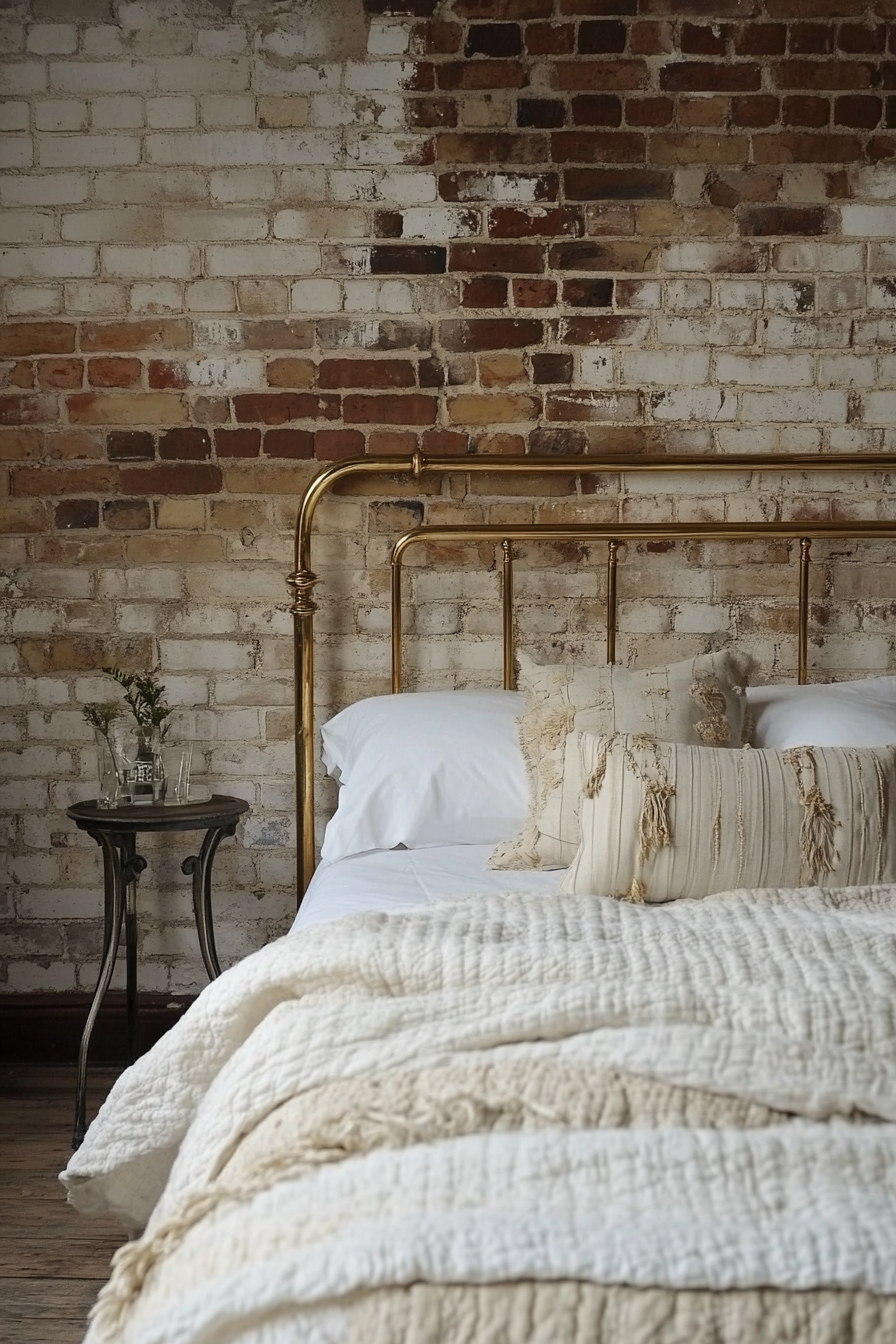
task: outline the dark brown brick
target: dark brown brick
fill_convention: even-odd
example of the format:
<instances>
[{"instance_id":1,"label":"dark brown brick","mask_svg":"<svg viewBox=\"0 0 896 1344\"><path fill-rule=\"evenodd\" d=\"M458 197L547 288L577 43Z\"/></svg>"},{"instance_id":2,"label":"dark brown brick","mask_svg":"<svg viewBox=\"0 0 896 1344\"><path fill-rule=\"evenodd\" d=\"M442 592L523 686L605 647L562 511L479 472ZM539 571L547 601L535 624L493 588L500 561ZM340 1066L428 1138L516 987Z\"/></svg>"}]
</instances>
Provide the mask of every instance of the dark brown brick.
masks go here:
<instances>
[{"instance_id":1,"label":"dark brown brick","mask_svg":"<svg viewBox=\"0 0 896 1344\"><path fill-rule=\"evenodd\" d=\"M535 308L550 307L555 304L557 295L557 283L552 280L536 280L514 279L512 283L512 291L514 304L518 308Z\"/></svg>"},{"instance_id":2,"label":"dark brown brick","mask_svg":"<svg viewBox=\"0 0 896 1344\"><path fill-rule=\"evenodd\" d=\"M718 65L704 62L681 62L665 66L660 73L660 86L664 91L675 92L757 92L761 86L761 66L751 63Z\"/></svg>"},{"instance_id":3,"label":"dark brown brick","mask_svg":"<svg viewBox=\"0 0 896 1344\"><path fill-rule=\"evenodd\" d=\"M563 282L562 297L564 304L573 307L610 308L613 302L614 284L612 279L603 278L592 280L568 280Z\"/></svg>"},{"instance_id":4,"label":"dark brown brick","mask_svg":"<svg viewBox=\"0 0 896 1344\"><path fill-rule=\"evenodd\" d=\"M458 116L457 102L453 99L435 97L431 98L414 98L404 100L409 129L450 128L456 127ZM402 235L377 234L381 237Z\"/></svg>"},{"instance_id":5,"label":"dark brown brick","mask_svg":"<svg viewBox=\"0 0 896 1344\"><path fill-rule=\"evenodd\" d=\"M643 327L641 320L634 317L611 315L599 317L593 316L582 316L565 318L558 332L558 340L567 345L582 346L622 341L635 336Z\"/></svg>"},{"instance_id":6,"label":"dark brown brick","mask_svg":"<svg viewBox=\"0 0 896 1344\"><path fill-rule=\"evenodd\" d=\"M278 350L310 349L314 342L314 324L303 320L281 319L262 319L255 321L242 320L241 325L243 347L248 350L259 350L267 353Z\"/></svg>"},{"instance_id":7,"label":"dark brown brick","mask_svg":"<svg viewBox=\"0 0 896 1344\"><path fill-rule=\"evenodd\" d=\"M138 386L142 371L142 362L135 358L95 357L87 361L88 382L91 386L120 388Z\"/></svg>"},{"instance_id":8,"label":"dark brown brick","mask_svg":"<svg viewBox=\"0 0 896 1344\"><path fill-rule=\"evenodd\" d=\"M782 119L785 126L804 126L820 128L830 125L831 105L828 99L816 96L804 95L792 95L784 98L782 104Z\"/></svg>"},{"instance_id":9,"label":"dark brown brick","mask_svg":"<svg viewBox=\"0 0 896 1344\"><path fill-rule=\"evenodd\" d=\"M190 325L186 320L158 318L128 321L86 322L81 325L81 350L88 352L105 351L121 353L152 349L171 350L187 349L191 346L192 334Z\"/></svg>"},{"instance_id":10,"label":"dark brown brick","mask_svg":"<svg viewBox=\"0 0 896 1344\"><path fill-rule=\"evenodd\" d=\"M363 433L356 430L340 429L342 430L317 430L314 435L314 457L319 460L329 461L340 460L364 456L365 451L365 442Z\"/></svg>"},{"instance_id":11,"label":"dark brown brick","mask_svg":"<svg viewBox=\"0 0 896 1344\"><path fill-rule=\"evenodd\" d=\"M883 107L881 98L871 95L845 95L836 98L834 104L834 121L836 125L868 130L875 129L881 121Z\"/></svg>"},{"instance_id":12,"label":"dark brown brick","mask_svg":"<svg viewBox=\"0 0 896 1344\"><path fill-rule=\"evenodd\" d=\"M56 504L54 510L54 526L58 530L98 528L99 523L99 504L97 500L89 499L67 499Z\"/></svg>"},{"instance_id":13,"label":"dark brown brick","mask_svg":"<svg viewBox=\"0 0 896 1344\"><path fill-rule=\"evenodd\" d=\"M786 47L787 27L783 24L755 23L745 25L735 31L734 48L737 55L745 56L774 55L783 55Z\"/></svg>"},{"instance_id":14,"label":"dark brown brick","mask_svg":"<svg viewBox=\"0 0 896 1344\"><path fill-rule=\"evenodd\" d=\"M790 26L789 35L789 53L796 55L827 55L833 52L834 32L831 24L795 23Z\"/></svg>"},{"instance_id":15,"label":"dark brown brick","mask_svg":"<svg viewBox=\"0 0 896 1344\"><path fill-rule=\"evenodd\" d=\"M429 22L415 26L412 33L411 50L415 55L444 55L457 54L462 49L463 29L459 24L446 20L435 19Z\"/></svg>"},{"instance_id":16,"label":"dark brown brick","mask_svg":"<svg viewBox=\"0 0 896 1344\"><path fill-rule=\"evenodd\" d=\"M37 362L37 383L42 390L73 390L81 388L83 381L83 362L76 358L57 357L42 359ZM19 386L31 386L30 381L22 381L18 382ZM139 362L137 362L139 375Z\"/></svg>"},{"instance_id":17,"label":"dark brown brick","mask_svg":"<svg viewBox=\"0 0 896 1344\"><path fill-rule=\"evenodd\" d=\"M0 327L0 356L13 358L30 355L55 355L72 353L75 349L76 328L74 324L59 322L12 322Z\"/></svg>"},{"instance_id":18,"label":"dark brown brick","mask_svg":"<svg viewBox=\"0 0 896 1344\"><path fill-rule=\"evenodd\" d=\"M870 138L867 147L867 155L869 162L878 162L893 159L896 155L896 138L878 135Z\"/></svg>"},{"instance_id":19,"label":"dark brown brick","mask_svg":"<svg viewBox=\"0 0 896 1344\"><path fill-rule=\"evenodd\" d=\"M483 243L458 242L451 245L450 268L451 272L479 272L541 274L544 270L544 249L540 244L503 242Z\"/></svg>"},{"instance_id":20,"label":"dark brown brick","mask_svg":"<svg viewBox=\"0 0 896 1344\"><path fill-rule=\"evenodd\" d=\"M615 95L577 95L572 99L571 104L574 124L578 126L591 126L595 125L617 127L621 125L622 117L622 101Z\"/></svg>"},{"instance_id":21,"label":"dark brown brick","mask_svg":"<svg viewBox=\"0 0 896 1344\"><path fill-rule=\"evenodd\" d=\"M106 527L115 531L135 531L148 529L151 525L150 504L146 498L130 498L106 501L103 506L103 520Z\"/></svg>"},{"instance_id":22,"label":"dark brown brick","mask_svg":"<svg viewBox=\"0 0 896 1344\"><path fill-rule=\"evenodd\" d=\"M343 419L348 423L418 425L432 425L437 418L438 402L436 397L419 394L378 395L350 394L345 396L343 403Z\"/></svg>"},{"instance_id":23,"label":"dark brown brick","mask_svg":"<svg viewBox=\"0 0 896 1344\"><path fill-rule=\"evenodd\" d=\"M563 175L565 195L571 201L624 200L669 200L672 195L672 173L664 170L630 169L599 169L577 168L566 170Z\"/></svg>"},{"instance_id":24,"label":"dark brown brick","mask_svg":"<svg viewBox=\"0 0 896 1344\"><path fill-rule=\"evenodd\" d=\"M551 384L567 384L571 382L574 370L573 356L569 354L551 353L534 354L532 359L533 381L536 385Z\"/></svg>"},{"instance_id":25,"label":"dark brown brick","mask_svg":"<svg viewBox=\"0 0 896 1344\"><path fill-rule=\"evenodd\" d=\"M772 125L777 121L780 114L780 104L778 98L768 95L734 97L731 101L731 121L733 125L740 127L758 126L765 127Z\"/></svg>"},{"instance_id":26,"label":"dark brown brick","mask_svg":"<svg viewBox=\"0 0 896 1344\"><path fill-rule=\"evenodd\" d=\"M534 133L476 132L461 134L451 132L441 135L438 140L437 157L442 162L489 164L503 167L508 165L529 164L543 164L548 158L548 140L546 135Z\"/></svg>"},{"instance_id":27,"label":"dark brown brick","mask_svg":"<svg viewBox=\"0 0 896 1344\"><path fill-rule=\"evenodd\" d=\"M315 434L306 430L288 429L272 429L264 433L263 450L266 457L273 458L306 459L314 456L315 444Z\"/></svg>"},{"instance_id":28,"label":"dark brown brick","mask_svg":"<svg viewBox=\"0 0 896 1344\"><path fill-rule=\"evenodd\" d=\"M51 395L27 395L16 395L0 396L0 425L48 424L58 419L58 411L56 405L56 398Z\"/></svg>"},{"instance_id":29,"label":"dark brown brick","mask_svg":"<svg viewBox=\"0 0 896 1344\"><path fill-rule=\"evenodd\" d=\"M639 22L631 26L630 35L630 48L633 55L655 56L660 55L671 55L675 48L675 38L672 24L665 22Z\"/></svg>"},{"instance_id":30,"label":"dark brown brick","mask_svg":"<svg viewBox=\"0 0 896 1344\"><path fill-rule=\"evenodd\" d=\"M552 427L537 429L531 432L528 438L528 452L534 456L563 455L583 455L587 445L587 438L585 432L579 429L561 428Z\"/></svg>"},{"instance_id":31,"label":"dark brown brick","mask_svg":"<svg viewBox=\"0 0 896 1344\"><path fill-rule=\"evenodd\" d=\"M555 88L566 91L623 92L645 88L649 84L650 72L646 60L619 59L615 61L557 61L554 66Z\"/></svg>"},{"instance_id":32,"label":"dark brown brick","mask_svg":"<svg viewBox=\"0 0 896 1344\"><path fill-rule=\"evenodd\" d=\"M11 494L16 497L45 497L116 493L117 470L101 463L91 465L62 468L44 465L23 467L13 470Z\"/></svg>"},{"instance_id":33,"label":"dark brown brick","mask_svg":"<svg viewBox=\"0 0 896 1344\"><path fill-rule=\"evenodd\" d=\"M152 434L145 431L112 431L106 437L106 451L109 461L121 462L130 461L152 461L155 456L155 446Z\"/></svg>"},{"instance_id":34,"label":"dark brown brick","mask_svg":"<svg viewBox=\"0 0 896 1344\"><path fill-rule=\"evenodd\" d=\"M191 460L196 461L209 459L211 455L211 439L207 430L201 428L190 427L186 428L174 428L159 436L159 455L162 460Z\"/></svg>"},{"instance_id":35,"label":"dark brown brick","mask_svg":"<svg viewBox=\"0 0 896 1344\"><path fill-rule=\"evenodd\" d=\"M438 180L440 199L450 202L487 201L493 199L495 193L491 175L478 172L441 173ZM531 192L531 198L537 202L557 200L559 192L559 176L555 173L544 173L536 175L514 173L501 175L521 183L525 181Z\"/></svg>"},{"instance_id":36,"label":"dark brown brick","mask_svg":"<svg viewBox=\"0 0 896 1344\"><path fill-rule=\"evenodd\" d=\"M553 0L455 0L453 8L458 17L473 20L482 20L486 19L520 21L549 18L553 8Z\"/></svg>"},{"instance_id":37,"label":"dark brown brick","mask_svg":"<svg viewBox=\"0 0 896 1344\"><path fill-rule=\"evenodd\" d=\"M635 16L638 12L638 0L560 0L559 12L563 15L601 17L628 17Z\"/></svg>"},{"instance_id":38,"label":"dark brown brick","mask_svg":"<svg viewBox=\"0 0 896 1344\"><path fill-rule=\"evenodd\" d=\"M388 17L405 15L410 17L427 18L433 14L437 6L438 0L364 0L364 10L367 15Z\"/></svg>"},{"instance_id":39,"label":"dark brown brick","mask_svg":"<svg viewBox=\"0 0 896 1344\"><path fill-rule=\"evenodd\" d=\"M452 319L443 320L440 325L441 343L446 350L454 352L470 352L490 350L516 349L541 343L543 335L542 322L532 319L484 318L464 320Z\"/></svg>"},{"instance_id":40,"label":"dark brown brick","mask_svg":"<svg viewBox=\"0 0 896 1344\"><path fill-rule=\"evenodd\" d=\"M583 233L582 211L576 207L555 207L548 209L542 208L532 212L520 207L504 206L491 209L488 215L489 234L495 238L555 237L561 235L576 237Z\"/></svg>"},{"instance_id":41,"label":"dark brown brick","mask_svg":"<svg viewBox=\"0 0 896 1344\"><path fill-rule=\"evenodd\" d=\"M428 456L454 456L465 455L469 450L469 436L460 432L440 429L424 431L421 437L421 448Z\"/></svg>"},{"instance_id":42,"label":"dark brown brick","mask_svg":"<svg viewBox=\"0 0 896 1344\"><path fill-rule=\"evenodd\" d=\"M652 98L628 98L625 102L625 114L628 124L634 126L665 126L670 124L674 115L675 105L671 99L660 97ZM575 114L575 104L577 100L573 99L574 120L577 120Z\"/></svg>"},{"instance_id":43,"label":"dark brown brick","mask_svg":"<svg viewBox=\"0 0 896 1344\"><path fill-rule=\"evenodd\" d=\"M516 124L522 128L530 128L551 129L561 127L565 124L566 108L562 101L550 99L521 99L517 101L516 114Z\"/></svg>"},{"instance_id":44,"label":"dark brown brick","mask_svg":"<svg viewBox=\"0 0 896 1344\"><path fill-rule=\"evenodd\" d=\"M885 126L889 129L896 128L896 97L891 96L886 99L885 110Z\"/></svg>"},{"instance_id":45,"label":"dark brown brick","mask_svg":"<svg viewBox=\"0 0 896 1344\"><path fill-rule=\"evenodd\" d=\"M374 237L381 238L398 239L402 237L403 229L403 214L399 211L376 210L374 214Z\"/></svg>"},{"instance_id":46,"label":"dark brown brick","mask_svg":"<svg viewBox=\"0 0 896 1344\"><path fill-rule=\"evenodd\" d=\"M483 23L469 25L463 54L468 58L479 56L498 58L509 58L519 56L522 51L522 37L519 23Z\"/></svg>"},{"instance_id":47,"label":"dark brown brick","mask_svg":"<svg viewBox=\"0 0 896 1344\"><path fill-rule=\"evenodd\" d=\"M552 157L556 163L642 163L646 156L646 138L637 132L599 133L576 131L559 131L551 135Z\"/></svg>"},{"instance_id":48,"label":"dark brown brick","mask_svg":"<svg viewBox=\"0 0 896 1344\"><path fill-rule=\"evenodd\" d=\"M179 495L216 494L221 491L223 479L220 467L207 463L184 463L169 462L140 466L122 466L120 475L121 487L124 494L153 496L158 495Z\"/></svg>"},{"instance_id":49,"label":"dark brown brick","mask_svg":"<svg viewBox=\"0 0 896 1344\"><path fill-rule=\"evenodd\" d=\"M300 419L336 419L339 415L339 398L332 396L319 396L313 393L288 392L284 393L254 393L237 395L232 400L237 421L241 423L257 423L274 426Z\"/></svg>"},{"instance_id":50,"label":"dark brown brick","mask_svg":"<svg viewBox=\"0 0 896 1344\"><path fill-rule=\"evenodd\" d=\"M508 299L508 280L507 276L491 275L483 275L464 282L461 299L461 308L493 308L506 306Z\"/></svg>"},{"instance_id":51,"label":"dark brown brick","mask_svg":"<svg viewBox=\"0 0 896 1344\"><path fill-rule=\"evenodd\" d=\"M842 61L833 60L824 62L802 61L790 61L778 62L772 65L771 72L774 86L781 89L832 90L861 90L875 87L878 81L876 69L871 63L863 61Z\"/></svg>"},{"instance_id":52,"label":"dark brown brick","mask_svg":"<svg viewBox=\"0 0 896 1344\"><path fill-rule=\"evenodd\" d=\"M189 385L189 378L186 364L181 360L150 360L148 370L148 386L154 390L185 390ZM91 365L97 361L90 360Z\"/></svg>"},{"instance_id":53,"label":"dark brown brick","mask_svg":"<svg viewBox=\"0 0 896 1344\"><path fill-rule=\"evenodd\" d=\"M427 245L374 245L370 250L370 274L379 275L396 274L419 275L444 273L446 268L446 250L443 246Z\"/></svg>"},{"instance_id":54,"label":"dark brown brick","mask_svg":"<svg viewBox=\"0 0 896 1344\"><path fill-rule=\"evenodd\" d=\"M873 26L845 23L840 25L837 44L839 50L852 54L878 54L883 52L886 46L887 28L885 24L878 24Z\"/></svg>"},{"instance_id":55,"label":"dark brown brick","mask_svg":"<svg viewBox=\"0 0 896 1344\"><path fill-rule=\"evenodd\" d=\"M626 50L628 32L625 25L618 21L585 20L579 26L577 49L580 55L621 54Z\"/></svg>"},{"instance_id":56,"label":"dark brown brick","mask_svg":"<svg viewBox=\"0 0 896 1344\"><path fill-rule=\"evenodd\" d=\"M526 50L529 55L568 55L574 51L575 39L575 27L571 24L534 23L527 25L524 33Z\"/></svg>"},{"instance_id":57,"label":"dark brown brick","mask_svg":"<svg viewBox=\"0 0 896 1344\"><path fill-rule=\"evenodd\" d=\"M217 458L241 458L258 457L261 449L261 431L257 429L216 429L215 434L215 449Z\"/></svg>"},{"instance_id":58,"label":"dark brown brick","mask_svg":"<svg viewBox=\"0 0 896 1344\"><path fill-rule=\"evenodd\" d=\"M775 19L803 19L807 17L819 19L827 19L839 17L861 17L867 9L866 0L765 0L765 6L769 14Z\"/></svg>"},{"instance_id":59,"label":"dark brown brick","mask_svg":"<svg viewBox=\"0 0 896 1344\"><path fill-rule=\"evenodd\" d=\"M523 88L527 81L525 69L518 60L489 61L472 61L448 62L437 67L437 83L440 90L451 92L458 91L493 90L499 88Z\"/></svg>"},{"instance_id":60,"label":"dark brown brick","mask_svg":"<svg viewBox=\"0 0 896 1344\"><path fill-rule=\"evenodd\" d=\"M320 387L328 390L344 388L407 388L416 386L415 367L411 360L375 360L358 358L354 359L327 359L320 364L318 374Z\"/></svg>"},{"instance_id":61,"label":"dark brown brick","mask_svg":"<svg viewBox=\"0 0 896 1344\"><path fill-rule=\"evenodd\" d=\"M697 25L684 21L681 30L680 42L682 54L708 56L724 56L727 50L728 30L727 25Z\"/></svg>"},{"instance_id":62,"label":"dark brown brick","mask_svg":"<svg viewBox=\"0 0 896 1344\"><path fill-rule=\"evenodd\" d=\"M765 205L750 207L741 213L739 221L740 234L749 237L776 236L819 236L832 232L834 221L831 211L821 206Z\"/></svg>"},{"instance_id":63,"label":"dark brown brick","mask_svg":"<svg viewBox=\"0 0 896 1344\"><path fill-rule=\"evenodd\" d=\"M562 271L641 271L655 269L656 262L654 242L590 240L558 243L549 248L549 265L551 269Z\"/></svg>"},{"instance_id":64,"label":"dark brown brick","mask_svg":"<svg viewBox=\"0 0 896 1344\"><path fill-rule=\"evenodd\" d=\"M855 135L839 135L786 132L767 135L756 135L753 139L754 162L758 164L813 163L838 163L859 161L864 156L861 140Z\"/></svg>"},{"instance_id":65,"label":"dark brown brick","mask_svg":"<svg viewBox=\"0 0 896 1344\"><path fill-rule=\"evenodd\" d=\"M434 356L421 360L418 365L418 380L420 388L438 388L446 385L448 381L447 370L441 360Z\"/></svg>"}]
</instances>

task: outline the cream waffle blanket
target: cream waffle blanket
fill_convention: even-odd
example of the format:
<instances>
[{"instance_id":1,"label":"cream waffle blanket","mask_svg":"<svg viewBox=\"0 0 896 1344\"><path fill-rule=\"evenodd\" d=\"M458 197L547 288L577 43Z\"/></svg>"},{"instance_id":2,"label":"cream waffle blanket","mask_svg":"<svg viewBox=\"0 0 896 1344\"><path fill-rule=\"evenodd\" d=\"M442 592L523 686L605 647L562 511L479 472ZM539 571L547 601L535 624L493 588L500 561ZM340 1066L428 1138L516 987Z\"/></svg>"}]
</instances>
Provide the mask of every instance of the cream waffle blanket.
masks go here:
<instances>
[{"instance_id":1,"label":"cream waffle blanket","mask_svg":"<svg viewBox=\"0 0 896 1344\"><path fill-rule=\"evenodd\" d=\"M120 1251L88 1338L140 1344L277 1344L281 1341L472 1344L495 1338L511 1344L653 1344L704 1337L730 1344L811 1339L812 1344L885 1344L896 1333L896 967L896 888L739 892L658 907L530 894L470 898L399 917L367 915L309 930L255 954L210 986L182 1022L119 1081L63 1177L75 1206L148 1223L143 1238Z\"/></svg>"}]
</instances>

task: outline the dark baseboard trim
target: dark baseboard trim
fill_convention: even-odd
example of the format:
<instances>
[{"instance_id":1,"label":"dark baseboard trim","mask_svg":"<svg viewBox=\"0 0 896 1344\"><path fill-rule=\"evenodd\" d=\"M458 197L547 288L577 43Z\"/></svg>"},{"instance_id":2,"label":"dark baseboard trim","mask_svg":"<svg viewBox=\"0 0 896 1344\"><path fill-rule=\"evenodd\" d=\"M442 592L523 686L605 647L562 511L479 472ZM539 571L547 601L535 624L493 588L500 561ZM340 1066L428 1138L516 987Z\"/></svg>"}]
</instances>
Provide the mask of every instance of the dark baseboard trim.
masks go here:
<instances>
[{"instance_id":1,"label":"dark baseboard trim","mask_svg":"<svg viewBox=\"0 0 896 1344\"><path fill-rule=\"evenodd\" d=\"M92 996L85 993L0 994L0 1063L60 1064L75 1063ZM122 1064L127 1062L127 1036L125 995L123 991L109 991L104 1000L91 1037L89 1062L99 1064ZM170 1029L194 1000L193 995L140 994L138 998L138 1053L142 1054Z\"/></svg>"}]
</instances>

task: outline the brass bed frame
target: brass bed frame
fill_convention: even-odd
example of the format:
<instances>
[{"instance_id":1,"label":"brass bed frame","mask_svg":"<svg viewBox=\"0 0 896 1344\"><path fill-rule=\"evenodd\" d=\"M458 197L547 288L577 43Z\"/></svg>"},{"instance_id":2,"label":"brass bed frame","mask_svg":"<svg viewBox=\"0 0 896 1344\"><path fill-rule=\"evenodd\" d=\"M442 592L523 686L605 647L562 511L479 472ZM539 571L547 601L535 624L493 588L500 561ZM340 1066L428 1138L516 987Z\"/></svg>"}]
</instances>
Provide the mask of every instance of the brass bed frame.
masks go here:
<instances>
[{"instance_id":1,"label":"brass bed frame","mask_svg":"<svg viewBox=\"0 0 896 1344\"><path fill-rule=\"evenodd\" d=\"M310 569L314 518L318 504L333 487L358 476L389 476L415 480L428 476L463 476L485 472L496 477L570 475L574 477L631 473L759 472L814 474L860 472L882 473L896 470L896 454L762 454L665 456L620 455L592 458L575 456L427 457L418 451L411 456L367 457L347 460L323 469L307 487L298 512L295 531L294 572L286 579L292 594L290 610L294 620L297 855L297 904L301 901L315 866L314 817L314 660L313 647L314 589L320 578ZM402 560L408 549L422 542L494 542L503 552L503 687L514 689L513 588L513 545L519 542L603 541L607 542L606 662L615 662L617 623L617 564L619 543L629 540L799 540L798 593L798 681L805 684L808 670L809 579L812 541L823 539L896 539L896 521L798 522L656 523L484 525L422 525L397 538L391 556L392 691L399 692L402 685Z\"/></svg>"}]
</instances>

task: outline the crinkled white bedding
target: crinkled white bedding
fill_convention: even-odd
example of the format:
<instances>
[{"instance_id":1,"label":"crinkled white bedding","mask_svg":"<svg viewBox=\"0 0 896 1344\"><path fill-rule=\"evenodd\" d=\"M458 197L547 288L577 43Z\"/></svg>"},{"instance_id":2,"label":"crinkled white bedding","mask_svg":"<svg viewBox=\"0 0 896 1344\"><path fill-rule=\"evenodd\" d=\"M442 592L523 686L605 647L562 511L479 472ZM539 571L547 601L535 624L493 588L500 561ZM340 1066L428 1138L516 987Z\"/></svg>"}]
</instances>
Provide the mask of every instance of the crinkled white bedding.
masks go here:
<instances>
[{"instance_id":1,"label":"crinkled white bedding","mask_svg":"<svg viewBox=\"0 0 896 1344\"><path fill-rule=\"evenodd\" d=\"M546 1279L684 1289L836 1288L896 1292L896 887L867 889L739 892L658 907L532 893L480 895L400 916L365 915L291 936L247 959L209 987L183 1021L119 1081L63 1176L73 1203L88 1212L110 1208L138 1224L153 1213L143 1242L107 1300L114 1333L90 1335L133 1344L192 1344L268 1338L265 1323L289 1311L295 1341L322 1339L312 1321L365 1291L416 1282L497 1284ZM260 1177L235 1174L244 1138L324 1086L361 1089L407 1070L435 1070L449 1094L451 1077L482 1061L527 1072L548 1061L579 1068L595 1080L607 1068L773 1107L803 1118L764 1128L688 1127L672 1120L655 1128L584 1129L543 1116L537 1125L448 1133L437 1141L380 1143L368 1151L305 1135L302 1164ZM848 1123L857 1112L879 1123Z\"/></svg>"}]
</instances>

